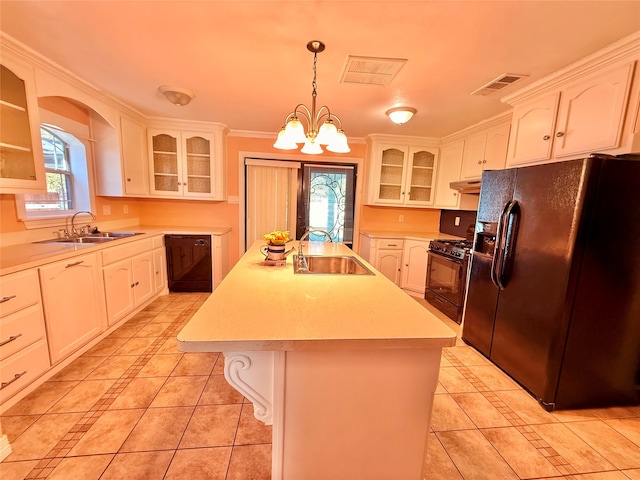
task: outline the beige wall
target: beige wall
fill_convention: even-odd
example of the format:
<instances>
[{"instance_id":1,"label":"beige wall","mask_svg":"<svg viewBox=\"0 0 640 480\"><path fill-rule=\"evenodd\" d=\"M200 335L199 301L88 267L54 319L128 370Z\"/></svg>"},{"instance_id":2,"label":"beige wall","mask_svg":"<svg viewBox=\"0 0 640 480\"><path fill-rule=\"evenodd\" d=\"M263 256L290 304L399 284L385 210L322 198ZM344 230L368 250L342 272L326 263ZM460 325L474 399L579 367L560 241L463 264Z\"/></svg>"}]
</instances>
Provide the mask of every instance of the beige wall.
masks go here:
<instances>
[{"instance_id":1,"label":"beige wall","mask_svg":"<svg viewBox=\"0 0 640 480\"><path fill-rule=\"evenodd\" d=\"M96 219L95 224L99 226L101 222L138 218L141 224L151 225L198 226L206 227L227 226L232 228L230 240L230 259L232 266L239 257L239 205L225 202L160 199L148 199L96 197ZM363 206L360 212L360 229L406 231L438 231L440 211L431 209L415 209ZM283 151L272 148L273 139L229 136L227 140L227 158L226 171L228 196L239 196L239 152L250 152L281 155ZM25 230L24 225L17 220L14 195L0 195L0 234ZM331 154L332 157L340 156L346 158L367 158L366 146L362 144L351 144L352 152L344 155ZM361 181L365 181L367 167L365 159L365 171L358 176ZM111 214L107 216L103 214L105 206L110 206ZM404 216L404 222L398 222L400 214ZM128 206L128 213L124 214L124 205Z\"/></svg>"}]
</instances>

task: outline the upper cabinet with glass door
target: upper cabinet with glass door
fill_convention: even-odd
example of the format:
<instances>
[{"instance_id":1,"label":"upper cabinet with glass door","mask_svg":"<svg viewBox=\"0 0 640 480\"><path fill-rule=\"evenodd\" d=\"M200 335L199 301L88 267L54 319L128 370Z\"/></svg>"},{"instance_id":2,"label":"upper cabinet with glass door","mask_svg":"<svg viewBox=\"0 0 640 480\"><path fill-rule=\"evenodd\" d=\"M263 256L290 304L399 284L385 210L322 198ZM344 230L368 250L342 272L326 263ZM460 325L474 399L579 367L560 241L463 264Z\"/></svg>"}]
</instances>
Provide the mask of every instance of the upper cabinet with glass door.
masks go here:
<instances>
[{"instance_id":1,"label":"upper cabinet with glass door","mask_svg":"<svg viewBox=\"0 0 640 480\"><path fill-rule=\"evenodd\" d=\"M368 193L368 203L375 205L420 206L429 206L433 204L437 162L437 148L414 145L404 145L380 143L373 141L370 147L371 168L369 178Z\"/></svg>"},{"instance_id":2,"label":"upper cabinet with glass door","mask_svg":"<svg viewBox=\"0 0 640 480\"><path fill-rule=\"evenodd\" d=\"M151 194L166 197L223 200L225 195L224 182L224 164L222 138L218 138L218 132L191 132L175 130L155 130L149 129L149 150L151 158Z\"/></svg>"},{"instance_id":3,"label":"upper cabinet with glass door","mask_svg":"<svg viewBox=\"0 0 640 480\"><path fill-rule=\"evenodd\" d=\"M45 175L39 127L39 118L36 98L34 88L33 71L31 67L18 62L12 62L9 57L3 54L2 63L0 69L0 193L21 193L46 190Z\"/></svg>"}]
</instances>

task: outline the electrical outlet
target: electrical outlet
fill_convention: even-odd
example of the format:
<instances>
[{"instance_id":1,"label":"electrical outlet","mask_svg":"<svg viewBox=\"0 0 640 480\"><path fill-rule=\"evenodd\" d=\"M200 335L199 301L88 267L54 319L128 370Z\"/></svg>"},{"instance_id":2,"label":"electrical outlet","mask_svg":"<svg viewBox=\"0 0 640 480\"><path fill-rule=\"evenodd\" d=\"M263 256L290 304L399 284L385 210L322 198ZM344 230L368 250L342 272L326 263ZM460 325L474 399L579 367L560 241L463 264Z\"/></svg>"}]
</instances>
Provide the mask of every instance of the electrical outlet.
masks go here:
<instances>
[{"instance_id":1,"label":"electrical outlet","mask_svg":"<svg viewBox=\"0 0 640 480\"><path fill-rule=\"evenodd\" d=\"M103 215L108 216L106 215L111 215L111 206L109 205L103 205L102 211L103 209Z\"/></svg>"},{"instance_id":2,"label":"electrical outlet","mask_svg":"<svg viewBox=\"0 0 640 480\"><path fill-rule=\"evenodd\" d=\"M404 215L400 214L402 215L399 215L399 220L398 218L399 223L403 223L404 221Z\"/></svg>"},{"instance_id":3,"label":"electrical outlet","mask_svg":"<svg viewBox=\"0 0 640 480\"><path fill-rule=\"evenodd\" d=\"M123 207L123 212L124 214L128 214L129 212L128 205L125 204Z\"/></svg>"},{"instance_id":4,"label":"electrical outlet","mask_svg":"<svg viewBox=\"0 0 640 480\"><path fill-rule=\"evenodd\" d=\"M458 216L455 217L454 225L456 226L460 226L460 221L462 219Z\"/></svg>"}]
</instances>

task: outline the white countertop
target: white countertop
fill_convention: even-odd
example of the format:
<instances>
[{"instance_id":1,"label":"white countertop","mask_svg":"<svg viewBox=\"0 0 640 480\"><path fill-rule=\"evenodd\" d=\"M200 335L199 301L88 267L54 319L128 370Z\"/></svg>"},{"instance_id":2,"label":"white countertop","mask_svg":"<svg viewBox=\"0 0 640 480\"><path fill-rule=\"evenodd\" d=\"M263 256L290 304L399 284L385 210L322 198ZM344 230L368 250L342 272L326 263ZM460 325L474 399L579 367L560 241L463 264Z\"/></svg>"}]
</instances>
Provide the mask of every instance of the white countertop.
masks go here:
<instances>
[{"instance_id":1,"label":"white countertop","mask_svg":"<svg viewBox=\"0 0 640 480\"><path fill-rule=\"evenodd\" d=\"M419 231L409 232L373 230L361 230L360 233L371 238L383 238L387 239L394 238L398 238L410 240L422 240L445 239L461 239L462 237L455 236L437 231Z\"/></svg>"},{"instance_id":2,"label":"white countertop","mask_svg":"<svg viewBox=\"0 0 640 480\"><path fill-rule=\"evenodd\" d=\"M99 250L150 237L167 233L180 234L201 234L220 235L230 231L231 227L191 227L169 226L152 226L138 225L120 229L114 229L109 231L122 231L143 232L143 234L100 243L87 244L63 243L40 243L34 242L12 245L0 248L0 276L35 267L48 263Z\"/></svg>"},{"instance_id":3,"label":"white countertop","mask_svg":"<svg viewBox=\"0 0 640 480\"><path fill-rule=\"evenodd\" d=\"M360 258L376 275L294 275L292 253L284 266L265 266L259 249L263 242L258 241L250 248L178 335L179 348L184 351L306 350L327 349L348 349L423 348L452 346L455 342L455 333L408 295L341 243L308 242L310 255L353 255ZM297 247L297 241L290 244Z\"/></svg>"}]
</instances>

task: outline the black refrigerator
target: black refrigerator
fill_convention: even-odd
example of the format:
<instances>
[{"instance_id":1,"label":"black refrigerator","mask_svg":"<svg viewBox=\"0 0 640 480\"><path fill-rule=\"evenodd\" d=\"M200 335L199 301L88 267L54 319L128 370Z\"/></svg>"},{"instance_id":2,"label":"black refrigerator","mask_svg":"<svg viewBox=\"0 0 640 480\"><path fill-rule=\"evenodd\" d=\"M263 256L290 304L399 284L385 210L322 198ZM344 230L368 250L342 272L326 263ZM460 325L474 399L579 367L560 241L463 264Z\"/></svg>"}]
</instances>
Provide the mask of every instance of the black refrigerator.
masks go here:
<instances>
[{"instance_id":1,"label":"black refrigerator","mask_svg":"<svg viewBox=\"0 0 640 480\"><path fill-rule=\"evenodd\" d=\"M640 403L640 155L611 156L592 154L589 158L483 173L462 334L463 340L473 346L525 388L548 410L568 408L587 408Z\"/></svg>"}]
</instances>

